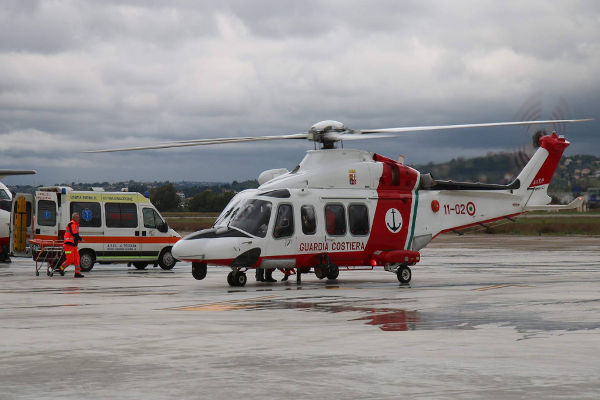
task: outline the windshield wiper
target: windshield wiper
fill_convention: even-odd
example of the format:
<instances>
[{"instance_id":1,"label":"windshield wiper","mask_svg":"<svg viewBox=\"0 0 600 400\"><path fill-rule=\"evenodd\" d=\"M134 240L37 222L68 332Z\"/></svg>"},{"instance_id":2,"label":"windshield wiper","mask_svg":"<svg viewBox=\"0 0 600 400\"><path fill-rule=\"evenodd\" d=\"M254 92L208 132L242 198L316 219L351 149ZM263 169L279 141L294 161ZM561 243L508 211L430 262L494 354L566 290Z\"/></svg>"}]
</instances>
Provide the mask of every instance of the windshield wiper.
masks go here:
<instances>
[{"instance_id":1,"label":"windshield wiper","mask_svg":"<svg viewBox=\"0 0 600 400\"><path fill-rule=\"evenodd\" d=\"M236 214L239 210L239 207L237 208L232 212L227 224L227 228L229 228L231 223L234 218Z\"/></svg>"}]
</instances>

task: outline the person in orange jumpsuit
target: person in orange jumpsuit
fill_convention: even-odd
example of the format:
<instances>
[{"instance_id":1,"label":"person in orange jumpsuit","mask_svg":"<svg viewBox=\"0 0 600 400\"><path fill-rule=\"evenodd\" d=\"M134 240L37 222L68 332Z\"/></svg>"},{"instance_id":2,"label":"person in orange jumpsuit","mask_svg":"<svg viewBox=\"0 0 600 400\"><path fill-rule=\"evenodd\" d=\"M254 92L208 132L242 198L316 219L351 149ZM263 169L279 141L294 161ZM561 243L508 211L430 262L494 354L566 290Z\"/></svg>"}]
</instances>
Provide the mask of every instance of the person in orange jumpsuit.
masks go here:
<instances>
[{"instance_id":1,"label":"person in orange jumpsuit","mask_svg":"<svg viewBox=\"0 0 600 400\"><path fill-rule=\"evenodd\" d=\"M79 233L79 226L80 216L76 212L72 214L72 220L67 225L64 236L64 242L63 247L65 255L65 260L60 268L61 275L64 275L64 271L68 266L73 265L75 266L75 271L74 278L82 278L85 276L81 274L80 263L80 259L77 247L79 241L83 241Z\"/></svg>"}]
</instances>

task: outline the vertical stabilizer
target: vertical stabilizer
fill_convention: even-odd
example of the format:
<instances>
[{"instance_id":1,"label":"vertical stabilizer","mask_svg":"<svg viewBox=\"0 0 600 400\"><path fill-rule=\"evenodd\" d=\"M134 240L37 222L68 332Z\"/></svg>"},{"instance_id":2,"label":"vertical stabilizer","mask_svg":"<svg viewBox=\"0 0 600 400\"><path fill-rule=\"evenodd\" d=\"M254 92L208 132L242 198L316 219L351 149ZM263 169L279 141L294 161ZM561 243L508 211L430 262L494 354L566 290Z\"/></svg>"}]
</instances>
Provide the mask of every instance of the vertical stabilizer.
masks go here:
<instances>
[{"instance_id":1,"label":"vertical stabilizer","mask_svg":"<svg viewBox=\"0 0 600 400\"><path fill-rule=\"evenodd\" d=\"M525 167L518 176L521 187L519 191L524 197L528 198L524 203L534 205L545 205L550 203L551 199L547 194L547 190L553 175L557 167L564 150L568 147L570 143L562 137L558 137L554 132L551 136L542 136L539 140L540 147L539 148Z\"/></svg>"}]
</instances>

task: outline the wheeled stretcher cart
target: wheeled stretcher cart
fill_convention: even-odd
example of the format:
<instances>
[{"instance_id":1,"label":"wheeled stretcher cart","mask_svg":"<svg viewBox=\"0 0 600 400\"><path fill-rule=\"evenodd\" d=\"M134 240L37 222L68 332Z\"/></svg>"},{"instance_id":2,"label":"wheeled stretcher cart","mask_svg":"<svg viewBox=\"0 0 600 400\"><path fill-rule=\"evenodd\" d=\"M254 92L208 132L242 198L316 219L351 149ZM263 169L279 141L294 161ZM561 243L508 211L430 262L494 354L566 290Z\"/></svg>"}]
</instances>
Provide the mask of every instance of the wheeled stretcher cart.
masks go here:
<instances>
[{"instance_id":1,"label":"wheeled stretcher cart","mask_svg":"<svg viewBox=\"0 0 600 400\"><path fill-rule=\"evenodd\" d=\"M64 259L63 240L50 240L34 239L29 241L32 252L32 256L35 262L35 272L36 276L40 276L40 270L46 267L46 272L49 277L53 276L54 272L59 269Z\"/></svg>"}]
</instances>

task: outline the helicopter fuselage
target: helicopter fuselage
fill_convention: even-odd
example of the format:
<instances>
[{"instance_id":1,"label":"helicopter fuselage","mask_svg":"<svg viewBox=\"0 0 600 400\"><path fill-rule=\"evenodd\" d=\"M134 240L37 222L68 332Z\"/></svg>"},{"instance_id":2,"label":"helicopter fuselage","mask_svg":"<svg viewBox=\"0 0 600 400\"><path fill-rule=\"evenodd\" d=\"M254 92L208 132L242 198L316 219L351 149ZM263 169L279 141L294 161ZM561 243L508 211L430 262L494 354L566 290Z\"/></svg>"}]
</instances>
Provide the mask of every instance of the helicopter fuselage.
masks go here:
<instances>
[{"instance_id":1,"label":"helicopter fuselage","mask_svg":"<svg viewBox=\"0 0 600 400\"><path fill-rule=\"evenodd\" d=\"M292 171L276 176L256 189L246 190L236 195L217 220L213 228L191 234L174 245L173 254L178 259L202 265L220 265L239 269L262 268L268 269L277 268L306 271L319 265L341 267L364 266L383 266L395 272L394 266L415 265L420 259L419 251L440 233L513 217L525 212L527 203L541 205L550 203L546 191L562 152L569 145L563 138L547 137L541 147L515 181L509 185L490 185L473 183L437 182L429 175L422 175L414 169L385 157L364 151L344 149L309 151L303 161Z\"/></svg>"}]
</instances>

